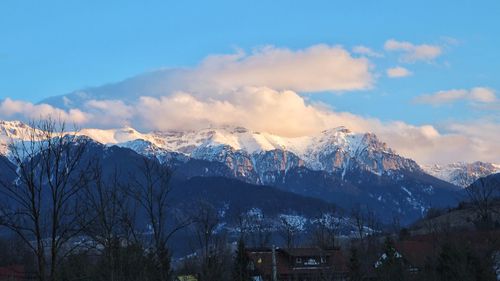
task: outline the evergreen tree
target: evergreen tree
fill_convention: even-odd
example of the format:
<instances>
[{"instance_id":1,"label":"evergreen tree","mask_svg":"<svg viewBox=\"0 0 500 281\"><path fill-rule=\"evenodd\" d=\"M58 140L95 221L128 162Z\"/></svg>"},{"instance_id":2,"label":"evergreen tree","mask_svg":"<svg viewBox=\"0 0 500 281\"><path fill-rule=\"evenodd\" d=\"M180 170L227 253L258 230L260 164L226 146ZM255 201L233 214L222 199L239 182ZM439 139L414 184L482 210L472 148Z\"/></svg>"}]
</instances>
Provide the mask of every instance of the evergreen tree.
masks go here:
<instances>
[{"instance_id":1,"label":"evergreen tree","mask_svg":"<svg viewBox=\"0 0 500 281\"><path fill-rule=\"evenodd\" d=\"M250 262L250 260L246 252L245 248L245 244L242 238L240 238L238 242L237 250L236 250L234 262L233 275L233 280L236 281L247 281L251 280L250 272L248 266Z\"/></svg>"},{"instance_id":2,"label":"evergreen tree","mask_svg":"<svg viewBox=\"0 0 500 281\"><path fill-rule=\"evenodd\" d=\"M448 243L447 243L442 246L440 254L438 258L438 263L436 269L440 279L444 281L459 280L466 277L464 274L464 268L462 267L465 262L463 260L463 256L457 248Z\"/></svg>"},{"instance_id":3,"label":"evergreen tree","mask_svg":"<svg viewBox=\"0 0 500 281\"><path fill-rule=\"evenodd\" d=\"M358 250L354 247L352 247L350 251L351 253L349 261L349 265L348 265L350 273L350 279L348 280L354 281L358 281L362 280L361 268L360 261L358 255Z\"/></svg>"},{"instance_id":4,"label":"evergreen tree","mask_svg":"<svg viewBox=\"0 0 500 281\"><path fill-rule=\"evenodd\" d=\"M382 257L379 261L377 268L377 273L379 280L390 281L400 281L405 280L405 265L404 261L402 257L396 250L393 242L391 238L387 237L384 244L384 253Z\"/></svg>"},{"instance_id":5,"label":"evergreen tree","mask_svg":"<svg viewBox=\"0 0 500 281\"><path fill-rule=\"evenodd\" d=\"M495 280L495 276L492 267L493 264L490 257L491 255L484 256L480 258L467 246L456 245L449 243L443 245L439 256L436 270L440 280L445 281L457 280L468 281L480 281Z\"/></svg>"}]
</instances>

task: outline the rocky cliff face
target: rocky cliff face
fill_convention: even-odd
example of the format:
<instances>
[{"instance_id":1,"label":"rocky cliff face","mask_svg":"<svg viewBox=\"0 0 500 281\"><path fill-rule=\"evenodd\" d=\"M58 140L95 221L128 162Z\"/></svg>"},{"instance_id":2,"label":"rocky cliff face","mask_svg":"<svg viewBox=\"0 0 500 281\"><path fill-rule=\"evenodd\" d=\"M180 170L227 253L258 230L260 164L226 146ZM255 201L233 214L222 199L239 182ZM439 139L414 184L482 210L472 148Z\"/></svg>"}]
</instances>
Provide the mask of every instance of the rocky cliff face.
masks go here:
<instances>
[{"instance_id":1,"label":"rocky cliff face","mask_svg":"<svg viewBox=\"0 0 500 281\"><path fill-rule=\"evenodd\" d=\"M278 178L282 178L291 168L304 167L317 171L324 171L330 173L338 173L344 176L349 172L357 170L366 171L380 176L397 170L414 171L421 171L420 167L412 160L401 157L383 143L373 134L356 134L342 127L321 132L319 135L306 138L282 138L270 135L264 135L264 141L262 134L250 132L242 128L224 128L207 130L203 131L172 134L156 134L155 140L163 138L162 144L170 149L153 149L157 154L182 153L188 157L196 159L217 162L224 164L233 172L233 176L251 183L264 184L273 184ZM137 151L150 156L149 152L129 146Z\"/></svg>"},{"instance_id":2,"label":"rocky cliff face","mask_svg":"<svg viewBox=\"0 0 500 281\"><path fill-rule=\"evenodd\" d=\"M420 171L419 166L413 160L404 158L398 155L385 144L378 139L375 135L370 133L360 134L355 134L344 128L339 128L322 132L320 136L315 138L316 145L311 145L309 149L308 166L314 170L335 171L340 171L344 174L351 170L359 169L379 175L396 170L403 170Z\"/></svg>"}]
</instances>

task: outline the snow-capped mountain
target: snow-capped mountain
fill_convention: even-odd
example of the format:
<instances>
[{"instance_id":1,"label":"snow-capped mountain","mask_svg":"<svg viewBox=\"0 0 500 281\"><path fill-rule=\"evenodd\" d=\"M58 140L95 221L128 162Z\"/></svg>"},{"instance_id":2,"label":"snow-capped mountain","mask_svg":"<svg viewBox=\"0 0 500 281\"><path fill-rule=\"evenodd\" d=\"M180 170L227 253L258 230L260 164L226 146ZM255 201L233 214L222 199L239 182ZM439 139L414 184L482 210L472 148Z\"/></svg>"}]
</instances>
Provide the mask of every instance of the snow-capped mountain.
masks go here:
<instances>
[{"instance_id":1,"label":"snow-capped mountain","mask_svg":"<svg viewBox=\"0 0 500 281\"><path fill-rule=\"evenodd\" d=\"M313 136L309 136L289 138L262 132L253 132L241 127L231 127L209 128L196 131L176 131L141 133L130 127L106 130L96 129L82 129L79 134L87 136L103 144L120 146L130 148L143 155L164 157L171 152L181 156L204 160L228 163L235 171L247 174L263 172L273 168L277 170L287 170L293 167L304 166L312 170L318 170L343 173L352 168L362 169L377 174L382 174L388 171L402 169L419 171L420 167L413 161L399 156L373 134L367 133L354 133L343 127L327 130ZM3 153L7 152L5 145L10 138L21 139L27 135L26 131L29 127L24 123L16 121L1 121L0 126L0 143L4 145ZM275 163L260 169L254 165L260 162Z\"/></svg>"},{"instance_id":2,"label":"snow-capped mountain","mask_svg":"<svg viewBox=\"0 0 500 281\"><path fill-rule=\"evenodd\" d=\"M342 127L324 131L317 135L291 138L284 137L262 132L253 132L241 127L221 127L204 129L197 131L184 131L154 132L147 134L142 134L131 128L108 130L84 129L80 133L88 136L102 143L128 147L142 154L149 155L162 155L173 152L197 159L228 163L236 173L249 174L263 172L259 167L254 166L260 162L274 161L276 165L271 165L276 170L286 170L292 167L304 166L312 170L320 170L334 172L340 171L345 172L353 167L366 170L376 174L381 174L391 170L420 170L419 166L413 161L399 156L378 139L374 134L367 133L363 134L354 133Z\"/></svg>"},{"instance_id":3,"label":"snow-capped mountain","mask_svg":"<svg viewBox=\"0 0 500 281\"><path fill-rule=\"evenodd\" d=\"M30 137L30 135L34 137L41 136L41 132L35 129L35 136L29 132L33 132L32 128L26 124L22 122L18 121L6 121L0 120L0 154L5 156L8 152L8 147L11 142L14 141L23 139L26 140Z\"/></svg>"},{"instance_id":4,"label":"snow-capped mountain","mask_svg":"<svg viewBox=\"0 0 500 281\"><path fill-rule=\"evenodd\" d=\"M176 131L141 133L132 128L111 129L113 130L85 129L77 132L111 148L115 146L130 149L149 158L155 158L171 166L181 177L188 178L199 176L208 177L216 176L235 179L252 184L273 186L283 190L306 196L319 198L338 205L348 210L354 205L360 205L373 210L384 220L389 221L395 215L400 216L408 222L423 215L431 207L450 205L455 198L456 187L426 174L415 161L400 156L372 133L354 133L343 127L335 128L321 132L316 135L299 137L283 137L264 132L255 132L239 127L226 127L210 128L194 131ZM0 140L3 145L7 139L23 139L22 134L15 133L30 127L20 122L2 122L0 126ZM2 153L8 153L6 147Z\"/></svg>"},{"instance_id":5,"label":"snow-capped mountain","mask_svg":"<svg viewBox=\"0 0 500 281\"><path fill-rule=\"evenodd\" d=\"M446 181L462 187L467 187L476 180L483 177L496 173L500 173L500 165L496 164L482 162L478 161L470 163L458 162L445 165L433 165L421 166L429 174Z\"/></svg>"}]
</instances>

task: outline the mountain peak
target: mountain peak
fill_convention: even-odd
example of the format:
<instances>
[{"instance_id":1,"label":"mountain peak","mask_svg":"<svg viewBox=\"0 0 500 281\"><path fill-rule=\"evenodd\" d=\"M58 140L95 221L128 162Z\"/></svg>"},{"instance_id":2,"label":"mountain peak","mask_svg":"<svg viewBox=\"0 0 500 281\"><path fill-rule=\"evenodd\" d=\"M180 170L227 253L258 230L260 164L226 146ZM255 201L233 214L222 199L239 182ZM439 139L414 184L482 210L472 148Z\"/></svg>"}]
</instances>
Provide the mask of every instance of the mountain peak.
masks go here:
<instances>
[{"instance_id":1,"label":"mountain peak","mask_svg":"<svg viewBox=\"0 0 500 281\"><path fill-rule=\"evenodd\" d=\"M349 134L353 132L346 127L344 126L340 126L333 128L324 130L323 129L322 134L328 135L326 134L333 134L338 133Z\"/></svg>"},{"instance_id":2,"label":"mountain peak","mask_svg":"<svg viewBox=\"0 0 500 281\"><path fill-rule=\"evenodd\" d=\"M204 155L217 153L220 159L227 159L219 153L227 153L238 152L251 155L273 151L278 151L294 155L302 161L303 165L314 170L323 170L334 171L350 169L355 166L377 174L383 173L388 170L406 169L415 170L419 167L412 161L399 156L373 134L369 133L355 133L343 126L325 130L316 135L297 137L284 137L265 132L254 132L239 126L225 126L211 127L198 130L176 131L158 131L147 133L140 132L131 127L126 126L118 129L97 129L87 128L80 130L77 134L87 136L98 142L105 144L113 144L130 148L142 154L165 152L179 153L189 157L213 159L214 155ZM17 126L24 126L19 122L4 124L13 124ZM9 136L8 132L1 135Z\"/></svg>"}]
</instances>

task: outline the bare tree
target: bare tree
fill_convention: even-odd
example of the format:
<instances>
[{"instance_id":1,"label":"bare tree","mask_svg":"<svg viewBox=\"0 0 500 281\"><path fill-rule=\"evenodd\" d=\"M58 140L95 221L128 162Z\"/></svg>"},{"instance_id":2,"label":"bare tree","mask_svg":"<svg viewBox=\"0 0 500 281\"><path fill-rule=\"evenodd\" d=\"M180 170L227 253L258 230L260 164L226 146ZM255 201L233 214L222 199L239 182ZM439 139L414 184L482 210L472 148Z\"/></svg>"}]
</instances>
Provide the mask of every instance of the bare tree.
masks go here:
<instances>
[{"instance_id":1,"label":"bare tree","mask_svg":"<svg viewBox=\"0 0 500 281\"><path fill-rule=\"evenodd\" d=\"M198 201L193 216L193 226L198 246L201 252L200 269L201 267L201 280L208 281L219 281L224 279L224 275L228 269L224 267L231 263L224 259L229 256L227 253L225 232L221 228L221 216L218 210L211 204L205 201Z\"/></svg>"},{"instance_id":2,"label":"bare tree","mask_svg":"<svg viewBox=\"0 0 500 281\"><path fill-rule=\"evenodd\" d=\"M351 211L351 216L354 222L358 236L358 237L362 243L363 243L365 235L365 223L366 225L365 217L362 212L361 208L358 205L357 207L353 207Z\"/></svg>"},{"instance_id":3,"label":"bare tree","mask_svg":"<svg viewBox=\"0 0 500 281\"><path fill-rule=\"evenodd\" d=\"M242 237L245 239L249 240L249 244L255 247L264 247L269 246L271 240L272 226L271 221L267 218L264 215L260 209L254 208L240 214L238 218L238 222Z\"/></svg>"},{"instance_id":4,"label":"bare tree","mask_svg":"<svg viewBox=\"0 0 500 281\"><path fill-rule=\"evenodd\" d=\"M339 231L341 223L341 219L334 208L333 208L328 212L323 213L315 219L315 223L314 228L312 232L312 244L323 249L334 249L336 241L336 237Z\"/></svg>"},{"instance_id":5,"label":"bare tree","mask_svg":"<svg viewBox=\"0 0 500 281\"><path fill-rule=\"evenodd\" d=\"M168 247L168 243L172 236L179 230L187 226L191 222L187 219L174 216L174 211L171 207L169 197L171 190L170 178L171 174L167 167L161 164L155 159L144 158L142 164L139 168L140 172L136 175L132 175L132 182L126 192L135 200L145 213L148 229L146 235L151 237L151 242L146 245L149 251L152 255L159 273L159 279L162 280L169 278L170 272L170 253Z\"/></svg>"},{"instance_id":6,"label":"bare tree","mask_svg":"<svg viewBox=\"0 0 500 281\"><path fill-rule=\"evenodd\" d=\"M356 230L358 237L362 243L368 238L372 236L376 232L380 230L380 223L377 219L376 215L369 207L364 210L359 206L357 206L352 208L351 212L351 216L353 220ZM372 242L371 240L367 242Z\"/></svg>"},{"instance_id":7,"label":"bare tree","mask_svg":"<svg viewBox=\"0 0 500 281\"><path fill-rule=\"evenodd\" d=\"M484 177L477 180L465 189L467 193L468 198L473 207L478 214L479 220L482 224L489 224L491 221L491 214L495 211L494 206L494 201L500 194L500 181L493 177Z\"/></svg>"},{"instance_id":8,"label":"bare tree","mask_svg":"<svg viewBox=\"0 0 500 281\"><path fill-rule=\"evenodd\" d=\"M64 122L56 122L50 119L32 123L22 140L11 140L9 145L10 159L15 167L13 171L16 180L9 182L1 182L0 191L7 199L1 208L2 224L9 228L19 236L33 252L36 258L38 280L52 280L56 278L58 265L64 257L75 249L69 242L81 233L80 221L81 211L79 207L78 196L89 181L90 161L85 159L84 154L88 146L88 139L79 137L76 133L67 134Z\"/></svg>"},{"instance_id":9,"label":"bare tree","mask_svg":"<svg viewBox=\"0 0 500 281\"><path fill-rule=\"evenodd\" d=\"M365 219L366 225L369 229L369 234L372 235L379 231L381 228L380 222L377 217L377 216L373 210L369 208L368 208L365 214Z\"/></svg>"},{"instance_id":10,"label":"bare tree","mask_svg":"<svg viewBox=\"0 0 500 281\"><path fill-rule=\"evenodd\" d=\"M280 235L284 240L286 248L291 248L296 246L297 240L300 233L304 231L304 224L306 221L304 217L293 215L280 215L279 220L279 227L278 225Z\"/></svg>"},{"instance_id":11,"label":"bare tree","mask_svg":"<svg viewBox=\"0 0 500 281\"><path fill-rule=\"evenodd\" d=\"M94 177L91 184L88 185L81 196L81 201L83 202L86 215L83 219L82 224L85 235L89 236L96 245L96 249L103 256L106 266L105 272L102 272L106 280L124 280L123 274L119 273L122 266L120 262L125 258L121 256L121 248L134 244L138 244L138 240L133 223L134 219L133 207L128 202L128 198L120 181L120 175L116 169L110 178L105 178L102 172L102 167L97 163L94 167Z\"/></svg>"}]
</instances>

